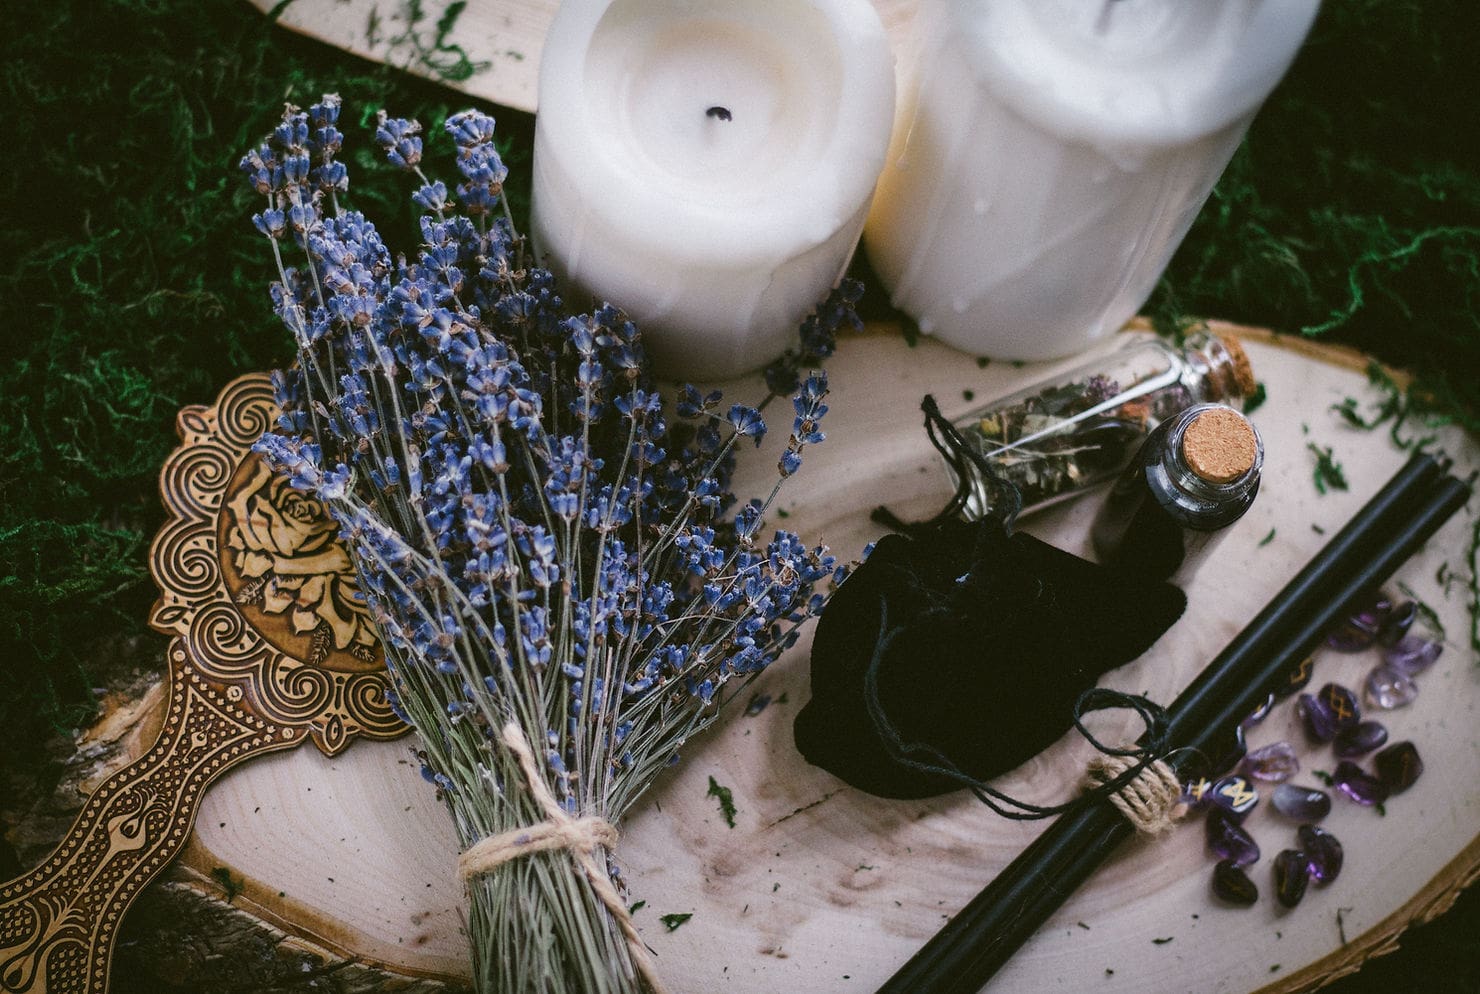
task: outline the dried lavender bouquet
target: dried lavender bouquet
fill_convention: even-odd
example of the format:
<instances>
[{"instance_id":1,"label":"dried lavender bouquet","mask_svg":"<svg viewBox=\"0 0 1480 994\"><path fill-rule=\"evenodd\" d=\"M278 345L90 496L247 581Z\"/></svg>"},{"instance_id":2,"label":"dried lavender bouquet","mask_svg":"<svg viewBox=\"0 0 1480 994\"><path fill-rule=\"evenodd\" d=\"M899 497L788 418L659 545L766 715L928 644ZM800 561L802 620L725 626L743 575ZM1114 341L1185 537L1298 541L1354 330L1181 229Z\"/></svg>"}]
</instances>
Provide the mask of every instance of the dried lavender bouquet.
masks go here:
<instances>
[{"instance_id":1,"label":"dried lavender bouquet","mask_svg":"<svg viewBox=\"0 0 1480 994\"><path fill-rule=\"evenodd\" d=\"M801 343L766 375L771 398L793 392L794 424L770 497L748 503L727 519L735 447L766 432L760 411L685 386L669 416L649 374L637 329L611 306L572 315L546 271L522 265L522 247L501 196L505 171L493 144L493 119L470 110L446 121L463 178L455 193L421 173L420 125L381 115L376 136L391 163L415 175L423 244L414 256L392 256L369 221L340 203L349 181L339 161L338 97L328 96L305 113L290 106L272 135L240 164L265 206L253 219L277 259L274 308L297 341L297 365L274 376L283 418L257 449L330 508L351 547L364 597L385 643L396 707L421 735L426 777L436 783L456 822L471 899L469 926L477 985L483 992L627 992L660 987L621 898L612 849L616 825L689 737L713 720L728 681L748 678L776 658L823 603L822 586L841 577L831 554L784 531L759 541L763 512L820 433L827 379L817 372L798 382L800 366L830 354L837 327L855 321L856 284L840 288L802 327Z\"/></svg>"}]
</instances>

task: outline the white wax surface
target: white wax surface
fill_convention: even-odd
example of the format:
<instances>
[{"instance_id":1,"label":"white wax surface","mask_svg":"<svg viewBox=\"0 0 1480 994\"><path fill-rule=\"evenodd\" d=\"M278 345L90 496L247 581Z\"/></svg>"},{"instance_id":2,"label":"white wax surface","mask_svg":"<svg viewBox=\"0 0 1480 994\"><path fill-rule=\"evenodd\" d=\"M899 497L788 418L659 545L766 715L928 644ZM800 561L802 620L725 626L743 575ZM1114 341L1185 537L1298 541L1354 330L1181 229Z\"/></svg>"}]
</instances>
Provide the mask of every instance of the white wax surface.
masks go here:
<instances>
[{"instance_id":1,"label":"white wax surface","mask_svg":"<svg viewBox=\"0 0 1480 994\"><path fill-rule=\"evenodd\" d=\"M536 135L533 236L544 261L568 282L567 297L584 306L583 295L612 301L636 319L663 371L693 378L729 377L760 366L784 350L800 321L838 278L857 240L884 153L893 105L893 70L882 26L868 0L752 0L746 3L619 0L563 5L546 43Z\"/></svg>"},{"instance_id":2,"label":"white wax surface","mask_svg":"<svg viewBox=\"0 0 1480 994\"><path fill-rule=\"evenodd\" d=\"M921 13L920 45L866 235L867 249L897 305L915 318L923 330L967 351L1009 359L1040 360L1078 352L1119 328L1143 304L1238 144L1260 103L1287 67L1314 16L1318 0L971 0L955 4L928 0Z\"/></svg>"}]
</instances>

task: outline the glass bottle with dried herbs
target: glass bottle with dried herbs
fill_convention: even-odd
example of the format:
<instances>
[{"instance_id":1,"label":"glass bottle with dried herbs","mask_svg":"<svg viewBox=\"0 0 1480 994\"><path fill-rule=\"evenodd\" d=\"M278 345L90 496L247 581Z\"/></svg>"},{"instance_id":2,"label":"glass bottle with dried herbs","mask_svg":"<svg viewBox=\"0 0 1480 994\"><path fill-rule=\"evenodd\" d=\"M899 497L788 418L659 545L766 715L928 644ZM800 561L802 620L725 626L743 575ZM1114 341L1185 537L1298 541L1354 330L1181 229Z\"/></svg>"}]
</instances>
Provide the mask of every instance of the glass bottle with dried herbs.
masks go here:
<instances>
[{"instance_id":1,"label":"glass bottle with dried herbs","mask_svg":"<svg viewBox=\"0 0 1480 994\"><path fill-rule=\"evenodd\" d=\"M1201 332L1188 337L1180 347L1159 338L1140 339L1095 360L987 404L954 422L960 437L1020 491L1024 512L1053 505L1123 471L1148 435L1164 420L1197 403L1239 403L1254 392L1256 384L1248 357L1235 337ZM979 477L970 460L951 460L951 470L965 496L963 513L969 518L981 517L990 509L994 488Z\"/></svg>"}]
</instances>

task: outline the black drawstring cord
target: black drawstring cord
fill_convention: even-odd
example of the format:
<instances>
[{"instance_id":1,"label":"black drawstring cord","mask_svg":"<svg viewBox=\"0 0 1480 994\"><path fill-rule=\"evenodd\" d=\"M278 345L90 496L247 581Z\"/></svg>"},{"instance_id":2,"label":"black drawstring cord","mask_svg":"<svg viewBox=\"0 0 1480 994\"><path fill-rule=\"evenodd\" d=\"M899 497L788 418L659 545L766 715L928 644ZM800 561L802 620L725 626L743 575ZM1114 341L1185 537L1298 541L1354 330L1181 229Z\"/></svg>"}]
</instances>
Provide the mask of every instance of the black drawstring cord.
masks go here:
<instances>
[{"instance_id":1,"label":"black drawstring cord","mask_svg":"<svg viewBox=\"0 0 1480 994\"><path fill-rule=\"evenodd\" d=\"M922 398L921 409L925 416L925 428L930 441L946 462L957 481L955 491L940 512L925 521L907 524L885 506L876 507L870 519L897 532L908 534L959 516L967 505L978 481L990 490L989 515L1001 521L1009 534L1022 506L1021 496L1017 488L989 462L979 448L967 440L941 413L932 394Z\"/></svg>"}]
</instances>

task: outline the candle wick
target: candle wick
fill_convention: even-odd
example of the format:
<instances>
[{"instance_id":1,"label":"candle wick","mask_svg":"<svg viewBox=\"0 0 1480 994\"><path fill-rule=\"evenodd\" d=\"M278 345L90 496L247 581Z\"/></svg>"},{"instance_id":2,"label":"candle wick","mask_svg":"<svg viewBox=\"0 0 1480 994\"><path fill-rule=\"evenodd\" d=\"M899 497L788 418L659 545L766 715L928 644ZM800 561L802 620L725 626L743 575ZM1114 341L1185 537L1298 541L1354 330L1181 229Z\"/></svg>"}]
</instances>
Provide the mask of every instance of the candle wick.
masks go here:
<instances>
[{"instance_id":1,"label":"candle wick","mask_svg":"<svg viewBox=\"0 0 1480 994\"><path fill-rule=\"evenodd\" d=\"M706 111L706 117L723 121L731 121L733 118L731 111L725 107L716 105L709 107Z\"/></svg>"}]
</instances>

